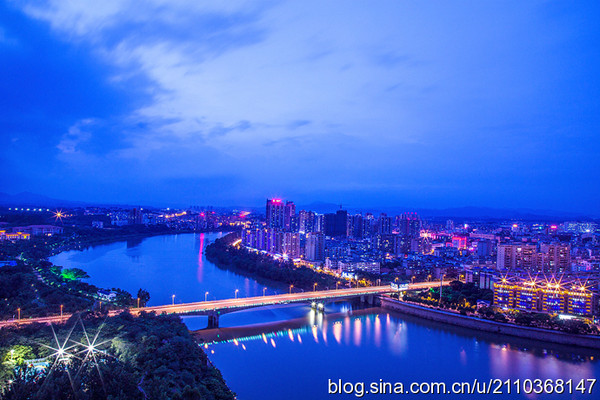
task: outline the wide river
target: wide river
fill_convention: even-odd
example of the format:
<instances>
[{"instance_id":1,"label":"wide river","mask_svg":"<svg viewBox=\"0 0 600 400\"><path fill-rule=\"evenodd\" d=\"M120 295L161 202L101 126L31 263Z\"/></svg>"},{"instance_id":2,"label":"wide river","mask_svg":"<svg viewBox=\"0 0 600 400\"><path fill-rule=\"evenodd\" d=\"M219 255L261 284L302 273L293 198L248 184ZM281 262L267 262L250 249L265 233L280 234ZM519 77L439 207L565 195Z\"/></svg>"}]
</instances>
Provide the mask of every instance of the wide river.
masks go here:
<instances>
[{"instance_id":1,"label":"wide river","mask_svg":"<svg viewBox=\"0 0 600 400\"><path fill-rule=\"evenodd\" d=\"M566 383L562 394L516 394L513 384L512 393L482 395L364 394L363 398L382 399L390 398L453 399L486 398L495 399L598 399L600 391L600 382L595 386L591 395L574 391L580 380L600 378L600 368L598 352L502 337L426 321L378 308L365 309L344 302L326 305L325 314L313 312L308 305L296 305L243 311L222 316L219 323L222 328L243 326L234 332L238 340L208 344L206 349L212 362L221 370L228 384L241 400L255 400L357 398L361 390L354 394L327 394L336 388L328 382L365 382L365 392L373 382L378 388L380 382L403 382L405 390L413 382L444 382L449 390L453 382L487 382L491 379L553 379L572 380L572 395ZM286 286L258 281L230 271L220 269L205 259L202 249L221 234L182 234L156 237L96 246L82 251L68 251L52 257L51 261L58 266L83 268L90 276L89 282L104 288L120 287L136 295L138 289L143 288L150 292L152 305L230 298L287 292ZM207 317L185 317L184 321L191 330L205 328Z\"/></svg>"}]
</instances>

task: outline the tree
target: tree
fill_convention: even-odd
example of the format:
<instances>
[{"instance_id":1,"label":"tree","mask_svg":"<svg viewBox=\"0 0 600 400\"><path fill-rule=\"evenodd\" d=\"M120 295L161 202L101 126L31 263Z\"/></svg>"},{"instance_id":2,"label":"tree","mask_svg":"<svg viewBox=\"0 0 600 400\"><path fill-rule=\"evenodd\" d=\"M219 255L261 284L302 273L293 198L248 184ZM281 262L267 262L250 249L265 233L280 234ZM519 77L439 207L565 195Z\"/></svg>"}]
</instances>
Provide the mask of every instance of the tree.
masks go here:
<instances>
[{"instance_id":1,"label":"tree","mask_svg":"<svg viewBox=\"0 0 600 400\"><path fill-rule=\"evenodd\" d=\"M72 268L70 269L63 269L61 273L62 278L66 280L79 280L89 278L89 276L86 272L81 269L77 268Z\"/></svg>"},{"instance_id":2,"label":"tree","mask_svg":"<svg viewBox=\"0 0 600 400\"><path fill-rule=\"evenodd\" d=\"M145 290L140 288L138 291L137 296L139 299L140 308L141 307L145 307L150 298L150 296L149 292Z\"/></svg>"}]
</instances>

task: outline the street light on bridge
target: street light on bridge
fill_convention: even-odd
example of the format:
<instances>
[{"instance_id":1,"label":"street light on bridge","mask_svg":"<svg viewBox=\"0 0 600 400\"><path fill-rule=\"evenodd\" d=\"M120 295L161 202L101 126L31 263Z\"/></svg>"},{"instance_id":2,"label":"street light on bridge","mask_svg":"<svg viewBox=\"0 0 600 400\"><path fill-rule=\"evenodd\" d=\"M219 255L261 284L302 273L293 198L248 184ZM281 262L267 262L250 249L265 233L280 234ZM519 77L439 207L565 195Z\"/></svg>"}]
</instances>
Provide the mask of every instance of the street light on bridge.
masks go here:
<instances>
[{"instance_id":1,"label":"street light on bridge","mask_svg":"<svg viewBox=\"0 0 600 400\"><path fill-rule=\"evenodd\" d=\"M340 282L338 280L336 283L336 290L338 290L338 286Z\"/></svg>"},{"instance_id":2,"label":"street light on bridge","mask_svg":"<svg viewBox=\"0 0 600 400\"><path fill-rule=\"evenodd\" d=\"M237 294L238 296L239 289L236 289L235 292L235 299L237 299Z\"/></svg>"},{"instance_id":3,"label":"street light on bridge","mask_svg":"<svg viewBox=\"0 0 600 400\"><path fill-rule=\"evenodd\" d=\"M289 294L293 293L292 292L293 286L294 288L293 283L291 286L290 284L289 290Z\"/></svg>"},{"instance_id":4,"label":"street light on bridge","mask_svg":"<svg viewBox=\"0 0 600 400\"><path fill-rule=\"evenodd\" d=\"M267 289L265 286L263 289L263 296L264 298Z\"/></svg>"},{"instance_id":5,"label":"street light on bridge","mask_svg":"<svg viewBox=\"0 0 600 400\"><path fill-rule=\"evenodd\" d=\"M174 293L172 296L172 305L174 305L174 301L175 295Z\"/></svg>"},{"instance_id":6,"label":"street light on bridge","mask_svg":"<svg viewBox=\"0 0 600 400\"><path fill-rule=\"evenodd\" d=\"M440 291L439 304L441 304L442 298L443 282L443 280L446 275L444 273L441 277L440 282Z\"/></svg>"},{"instance_id":7,"label":"street light on bridge","mask_svg":"<svg viewBox=\"0 0 600 400\"><path fill-rule=\"evenodd\" d=\"M205 293L205 303L207 300L207 296L209 293L207 290Z\"/></svg>"},{"instance_id":8,"label":"street light on bridge","mask_svg":"<svg viewBox=\"0 0 600 400\"><path fill-rule=\"evenodd\" d=\"M21 312L21 308L19 308L17 309L18 313L18 320L20 323Z\"/></svg>"},{"instance_id":9,"label":"street light on bridge","mask_svg":"<svg viewBox=\"0 0 600 400\"><path fill-rule=\"evenodd\" d=\"M313 287L315 292L316 292L317 283L314 283Z\"/></svg>"},{"instance_id":10,"label":"street light on bridge","mask_svg":"<svg viewBox=\"0 0 600 400\"><path fill-rule=\"evenodd\" d=\"M140 297L137 297L137 307L139 310L140 306Z\"/></svg>"},{"instance_id":11,"label":"street light on bridge","mask_svg":"<svg viewBox=\"0 0 600 400\"><path fill-rule=\"evenodd\" d=\"M60 308L60 312L61 322L63 318L63 306L61 303Z\"/></svg>"}]
</instances>

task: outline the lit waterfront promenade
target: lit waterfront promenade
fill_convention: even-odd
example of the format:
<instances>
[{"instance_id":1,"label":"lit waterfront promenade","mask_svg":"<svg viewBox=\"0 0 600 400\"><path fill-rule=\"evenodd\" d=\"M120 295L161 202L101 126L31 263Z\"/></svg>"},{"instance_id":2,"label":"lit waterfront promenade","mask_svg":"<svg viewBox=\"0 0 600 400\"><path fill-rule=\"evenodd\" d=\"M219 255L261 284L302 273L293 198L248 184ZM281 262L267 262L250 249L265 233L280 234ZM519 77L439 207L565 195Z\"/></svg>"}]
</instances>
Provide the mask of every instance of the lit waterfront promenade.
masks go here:
<instances>
[{"instance_id":1,"label":"lit waterfront promenade","mask_svg":"<svg viewBox=\"0 0 600 400\"><path fill-rule=\"evenodd\" d=\"M273 305L318 301L345 299L355 297L375 295L393 292L396 291L388 285L376 286L305 292L229 299L146 307L140 308L129 308L130 312L135 315L141 312L151 312L171 314L211 315L213 313L225 313L250 308ZM61 316L56 316L4 321L0 322L0 327L13 324L40 323L60 323L70 318L72 314L65 314ZM440 286L440 282L423 282L408 285L408 290L422 289ZM109 316L117 315L126 309L108 311Z\"/></svg>"}]
</instances>

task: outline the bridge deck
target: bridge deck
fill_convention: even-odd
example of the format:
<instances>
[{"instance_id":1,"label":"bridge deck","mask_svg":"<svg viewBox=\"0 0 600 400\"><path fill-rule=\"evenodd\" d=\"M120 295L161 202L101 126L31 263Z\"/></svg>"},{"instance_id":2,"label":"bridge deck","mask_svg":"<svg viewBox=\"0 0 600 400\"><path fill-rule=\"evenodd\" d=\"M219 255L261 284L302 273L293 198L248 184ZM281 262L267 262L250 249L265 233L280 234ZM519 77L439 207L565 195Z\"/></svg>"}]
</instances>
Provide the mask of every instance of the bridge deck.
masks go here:
<instances>
[{"instance_id":1,"label":"bridge deck","mask_svg":"<svg viewBox=\"0 0 600 400\"><path fill-rule=\"evenodd\" d=\"M261 306L301 302L348 298L357 296L389 293L395 291L388 285L356 288L319 291L276 295L240 298L170 305L154 306L142 308L133 308L129 311L134 314L144 311L146 312L186 314L186 313L207 314L217 311L226 312ZM57 316L22 319L18 321L12 320L0 322L0 327L14 324L39 323L61 323L70 318L71 314L66 314L62 317ZM409 285L408 290L421 289L440 286L440 282L423 282ZM111 310L108 315L116 315L125 310Z\"/></svg>"}]
</instances>

